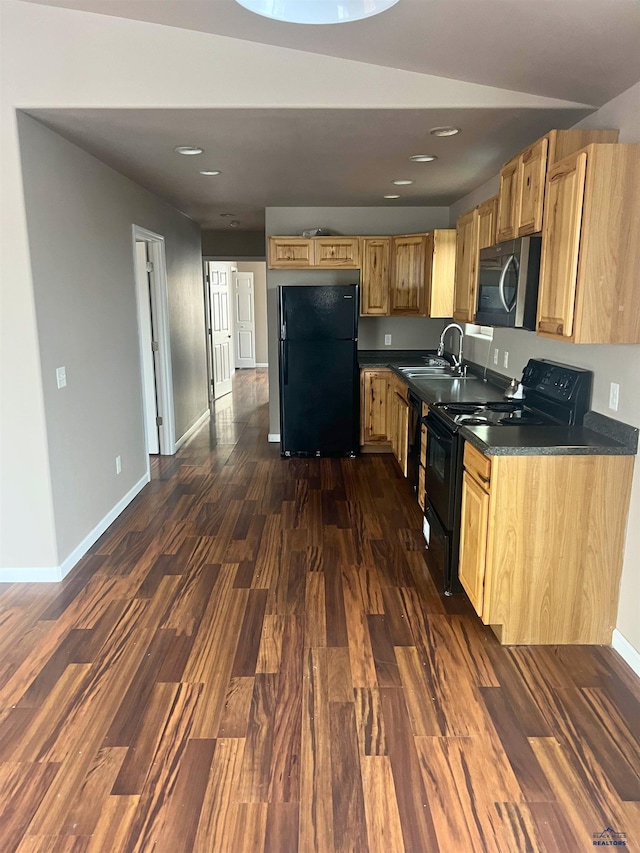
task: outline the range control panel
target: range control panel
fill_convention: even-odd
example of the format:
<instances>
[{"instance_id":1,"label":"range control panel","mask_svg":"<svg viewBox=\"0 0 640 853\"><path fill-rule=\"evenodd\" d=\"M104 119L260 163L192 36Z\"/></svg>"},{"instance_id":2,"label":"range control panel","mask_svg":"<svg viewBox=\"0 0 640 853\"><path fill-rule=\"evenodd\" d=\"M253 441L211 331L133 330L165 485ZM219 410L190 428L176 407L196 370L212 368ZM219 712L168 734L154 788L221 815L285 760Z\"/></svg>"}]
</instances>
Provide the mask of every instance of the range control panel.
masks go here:
<instances>
[{"instance_id":1,"label":"range control panel","mask_svg":"<svg viewBox=\"0 0 640 853\"><path fill-rule=\"evenodd\" d=\"M554 416L567 423L580 424L590 405L593 376L591 371L542 359L530 359L523 371L522 382L528 403L540 409L554 408Z\"/></svg>"}]
</instances>

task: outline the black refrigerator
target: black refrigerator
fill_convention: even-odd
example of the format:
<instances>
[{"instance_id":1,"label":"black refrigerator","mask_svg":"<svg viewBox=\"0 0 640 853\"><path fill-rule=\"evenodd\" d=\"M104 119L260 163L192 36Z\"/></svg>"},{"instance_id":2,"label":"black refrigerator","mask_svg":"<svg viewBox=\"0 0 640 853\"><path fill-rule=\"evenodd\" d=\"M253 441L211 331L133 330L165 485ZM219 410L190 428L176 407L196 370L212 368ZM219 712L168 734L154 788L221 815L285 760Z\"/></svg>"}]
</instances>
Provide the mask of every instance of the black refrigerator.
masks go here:
<instances>
[{"instance_id":1,"label":"black refrigerator","mask_svg":"<svg viewBox=\"0 0 640 853\"><path fill-rule=\"evenodd\" d=\"M359 448L359 385L357 355L357 327L359 308L359 285L279 286L279 367L281 456L355 456Z\"/></svg>"}]
</instances>

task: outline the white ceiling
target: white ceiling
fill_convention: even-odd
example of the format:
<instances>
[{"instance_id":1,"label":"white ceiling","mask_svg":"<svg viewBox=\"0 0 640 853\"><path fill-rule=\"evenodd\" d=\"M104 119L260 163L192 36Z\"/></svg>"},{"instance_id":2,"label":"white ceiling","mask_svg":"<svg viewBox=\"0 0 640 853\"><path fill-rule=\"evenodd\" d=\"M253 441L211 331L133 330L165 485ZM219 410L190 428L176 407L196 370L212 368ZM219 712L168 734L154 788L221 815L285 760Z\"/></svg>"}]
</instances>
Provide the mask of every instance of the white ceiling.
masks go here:
<instances>
[{"instance_id":1,"label":"white ceiling","mask_svg":"<svg viewBox=\"0 0 640 853\"><path fill-rule=\"evenodd\" d=\"M160 110L40 109L27 112L191 216L207 228L228 228L220 213L233 212L244 230L263 228L265 206L388 206L381 196L394 191L401 193L400 205L449 205L496 173L505 159L552 127L566 128L640 79L640 0L401 0L381 16L344 25L313 27L275 23L250 13L232 0L23 0L30 2L134 19L264 43L574 102L570 104L508 109L164 109ZM427 130L444 123L462 127L460 136L435 140ZM206 149L202 157L180 157L173 153L175 145L195 143ZM410 164L410 154L435 153L439 159L431 164ZM221 168L222 175L205 179L197 173L200 168ZM395 190L390 181L396 178L412 178L415 184ZM525 106L525 97L510 99Z\"/></svg>"}]
</instances>

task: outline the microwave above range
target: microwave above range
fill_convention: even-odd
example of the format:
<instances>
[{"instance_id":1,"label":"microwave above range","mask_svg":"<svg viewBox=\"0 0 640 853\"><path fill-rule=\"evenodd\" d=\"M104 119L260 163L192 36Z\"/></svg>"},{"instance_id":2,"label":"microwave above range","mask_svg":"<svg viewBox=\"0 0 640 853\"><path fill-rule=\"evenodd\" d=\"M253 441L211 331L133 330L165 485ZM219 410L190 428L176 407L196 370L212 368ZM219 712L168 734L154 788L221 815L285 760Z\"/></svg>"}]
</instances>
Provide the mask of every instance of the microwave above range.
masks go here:
<instances>
[{"instance_id":1,"label":"microwave above range","mask_svg":"<svg viewBox=\"0 0 640 853\"><path fill-rule=\"evenodd\" d=\"M521 328L535 330L539 276L540 272L541 236L529 236L503 242L481 250L479 256L476 321L480 325Z\"/></svg>"}]
</instances>

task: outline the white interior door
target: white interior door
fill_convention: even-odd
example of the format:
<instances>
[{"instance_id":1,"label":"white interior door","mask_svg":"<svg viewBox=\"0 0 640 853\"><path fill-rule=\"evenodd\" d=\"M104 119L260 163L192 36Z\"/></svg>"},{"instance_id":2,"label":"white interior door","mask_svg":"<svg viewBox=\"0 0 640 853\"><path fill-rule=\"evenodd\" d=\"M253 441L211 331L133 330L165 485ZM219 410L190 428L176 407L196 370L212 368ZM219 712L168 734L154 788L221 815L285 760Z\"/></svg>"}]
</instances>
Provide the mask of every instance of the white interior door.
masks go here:
<instances>
[{"instance_id":1,"label":"white interior door","mask_svg":"<svg viewBox=\"0 0 640 853\"><path fill-rule=\"evenodd\" d=\"M211 372L213 383L213 395L215 399L231 392L232 388L233 356L233 348L230 305L230 273L228 265L209 261L209 296L211 351Z\"/></svg>"},{"instance_id":2,"label":"white interior door","mask_svg":"<svg viewBox=\"0 0 640 853\"><path fill-rule=\"evenodd\" d=\"M255 368L256 364L255 353L254 284L254 274L250 272L233 272L232 277L235 341L235 368Z\"/></svg>"}]
</instances>

